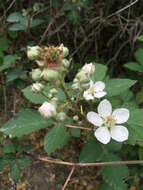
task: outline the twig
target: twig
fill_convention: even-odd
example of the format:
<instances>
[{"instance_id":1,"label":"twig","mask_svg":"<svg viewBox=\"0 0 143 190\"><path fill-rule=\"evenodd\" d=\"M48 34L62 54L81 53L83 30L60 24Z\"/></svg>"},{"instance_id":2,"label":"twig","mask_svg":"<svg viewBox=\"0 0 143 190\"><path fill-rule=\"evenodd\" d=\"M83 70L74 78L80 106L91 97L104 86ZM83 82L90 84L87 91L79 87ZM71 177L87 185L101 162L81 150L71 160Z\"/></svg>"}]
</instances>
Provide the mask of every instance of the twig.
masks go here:
<instances>
[{"instance_id":1,"label":"twig","mask_svg":"<svg viewBox=\"0 0 143 190\"><path fill-rule=\"evenodd\" d=\"M118 165L127 165L125 164L130 165L139 164L143 164L143 160L126 161L119 161L103 162L87 163L78 163L68 162L57 160L51 159L50 157L50 159L47 157L42 157L29 153L26 154L30 156L31 156L36 159L39 160L50 163L64 165L78 167L76 166L81 167L92 167L103 166Z\"/></svg>"},{"instance_id":2,"label":"twig","mask_svg":"<svg viewBox=\"0 0 143 190\"><path fill-rule=\"evenodd\" d=\"M7 119L7 95L5 83L4 76L2 73L1 75L2 87L3 91L4 105L4 111L5 119Z\"/></svg>"},{"instance_id":3,"label":"twig","mask_svg":"<svg viewBox=\"0 0 143 190\"><path fill-rule=\"evenodd\" d=\"M63 6L56 14L51 20L51 21L48 25L42 36L40 41L39 44L40 45L44 40L48 31L56 19L65 7L69 1L70 0L67 0L67 1Z\"/></svg>"},{"instance_id":4,"label":"twig","mask_svg":"<svg viewBox=\"0 0 143 190\"><path fill-rule=\"evenodd\" d=\"M93 130L95 129L89 128L78 126L74 126L70 124L66 124L66 127L79 129L91 131L95 131Z\"/></svg>"},{"instance_id":5,"label":"twig","mask_svg":"<svg viewBox=\"0 0 143 190\"><path fill-rule=\"evenodd\" d=\"M75 167L73 166L66 181L62 189L63 190L65 190L66 187L71 178L72 175L75 169Z\"/></svg>"}]
</instances>

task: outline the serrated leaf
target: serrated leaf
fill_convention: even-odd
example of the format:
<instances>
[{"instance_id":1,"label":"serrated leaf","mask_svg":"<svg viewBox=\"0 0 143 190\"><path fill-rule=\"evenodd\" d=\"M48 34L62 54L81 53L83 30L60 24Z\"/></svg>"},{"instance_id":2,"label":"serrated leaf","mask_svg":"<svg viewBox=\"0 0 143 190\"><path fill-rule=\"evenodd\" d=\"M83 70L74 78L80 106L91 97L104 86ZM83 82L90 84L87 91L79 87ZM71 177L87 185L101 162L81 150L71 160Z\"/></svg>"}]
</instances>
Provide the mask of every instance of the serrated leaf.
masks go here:
<instances>
[{"instance_id":1,"label":"serrated leaf","mask_svg":"<svg viewBox=\"0 0 143 190\"><path fill-rule=\"evenodd\" d=\"M138 49L135 53L135 57L138 62L142 65L143 65L143 49L139 48L141 49Z\"/></svg>"},{"instance_id":2,"label":"serrated leaf","mask_svg":"<svg viewBox=\"0 0 143 190\"><path fill-rule=\"evenodd\" d=\"M107 66L106 66L102 64L94 63L96 71L95 69L95 73L93 77L92 78L92 79L94 82L103 80L105 77L107 70Z\"/></svg>"},{"instance_id":3,"label":"serrated leaf","mask_svg":"<svg viewBox=\"0 0 143 190\"><path fill-rule=\"evenodd\" d=\"M31 102L35 104L41 104L49 100L46 98L46 97L39 93L33 93L32 90L32 85L31 85L27 87L22 90L23 93L26 98ZM48 90L47 88L46 94L48 94Z\"/></svg>"},{"instance_id":4,"label":"serrated leaf","mask_svg":"<svg viewBox=\"0 0 143 190\"><path fill-rule=\"evenodd\" d=\"M119 95L128 89L136 83L136 80L124 79L111 79L109 80L108 80L106 84L106 88L107 94L109 97Z\"/></svg>"},{"instance_id":5,"label":"serrated leaf","mask_svg":"<svg viewBox=\"0 0 143 190\"><path fill-rule=\"evenodd\" d=\"M6 165L10 163L10 160L8 159L9 160L5 159L0 159L0 171L4 169L6 166Z\"/></svg>"},{"instance_id":6,"label":"serrated leaf","mask_svg":"<svg viewBox=\"0 0 143 190\"><path fill-rule=\"evenodd\" d=\"M4 57L3 64L4 65L0 66L0 71L2 71L9 68L10 66L11 68L11 64L15 62L15 61L19 59L20 58L16 55L8 55Z\"/></svg>"},{"instance_id":7,"label":"serrated leaf","mask_svg":"<svg viewBox=\"0 0 143 190\"><path fill-rule=\"evenodd\" d=\"M64 123L61 123L51 129L46 135L44 139L44 148L45 150L48 154L49 155L56 150L61 148L66 144L69 139L69 134L66 130L66 127L62 124Z\"/></svg>"},{"instance_id":8,"label":"serrated leaf","mask_svg":"<svg viewBox=\"0 0 143 190\"><path fill-rule=\"evenodd\" d=\"M10 143L5 144L3 148L3 153L12 153L15 149L15 147L13 143L12 142L8 142Z\"/></svg>"},{"instance_id":9,"label":"serrated leaf","mask_svg":"<svg viewBox=\"0 0 143 190\"><path fill-rule=\"evenodd\" d=\"M11 119L7 122L0 128L0 132L2 132L13 137L20 137L24 135L29 134L43 128L45 128L51 125L52 124L52 120L50 119L44 119L36 110L28 109L24 109L17 113L16 116Z\"/></svg>"},{"instance_id":10,"label":"serrated leaf","mask_svg":"<svg viewBox=\"0 0 143 190\"><path fill-rule=\"evenodd\" d=\"M93 162L100 161L103 155L103 150L101 146L96 140L93 140L89 142L84 145L80 154L79 161L80 162L85 163L89 163Z\"/></svg>"},{"instance_id":11,"label":"serrated leaf","mask_svg":"<svg viewBox=\"0 0 143 190\"><path fill-rule=\"evenodd\" d=\"M130 62L126 64L123 66L129 69L134 71L143 72L143 66L138 64L139 63L134 62Z\"/></svg>"},{"instance_id":12,"label":"serrated leaf","mask_svg":"<svg viewBox=\"0 0 143 190\"><path fill-rule=\"evenodd\" d=\"M15 68L7 72L6 78L6 82L10 82L18 78L22 78L22 77L25 73L26 72L21 70L23 69L19 68Z\"/></svg>"},{"instance_id":13,"label":"serrated leaf","mask_svg":"<svg viewBox=\"0 0 143 190\"><path fill-rule=\"evenodd\" d=\"M107 150L112 151L116 151L121 149L122 145L122 143L117 142L113 140L111 140L110 143L109 143L105 145L104 145L106 149L107 147Z\"/></svg>"},{"instance_id":14,"label":"serrated leaf","mask_svg":"<svg viewBox=\"0 0 143 190\"><path fill-rule=\"evenodd\" d=\"M116 165L112 166L112 165L110 166L102 166L101 170L102 172L103 177L108 184L112 187L117 190L126 189L126 184L123 183L123 179L127 178L129 175L129 170L127 166L125 165ZM106 162L111 161L120 161L121 159L117 156L111 153L107 153L109 154L105 154L102 160L102 161Z\"/></svg>"},{"instance_id":15,"label":"serrated leaf","mask_svg":"<svg viewBox=\"0 0 143 190\"><path fill-rule=\"evenodd\" d=\"M17 163L14 163L11 168L10 173L11 177L14 182L18 182L18 181L20 178L21 171Z\"/></svg>"},{"instance_id":16,"label":"serrated leaf","mask_svg":"<svg viewBox=\"0 0 143 190\"><path fill-rule=\"evenodd\" d=\"M23 167L29 167L31 164L31 160L29 158L23 157L24 158L19 158L18 160L18 164Z\"/></svg>"},{"instance_id":17,"label":"serrated leaf","mask_svg":"<svg viewBox=\"0 0 143 190\"><path fill-rule=\"evenodd\" d=\"M7 18L7 22L13 23L14 22L19 22L23 17L21 13L19 12L13 12L15 13L11 13Z\"/></svg>"},{"instance_id":18,"label":"serrated leaf","mask_svg":"<svg viewBox=\"0 0 143 190\"><path fill-rule=\"evenodd\" d=\"M99 186L99 190L114 190L116 189L112 188L107 184L102 184Z\"/></svg>"},{"instance_id":19,"label":"serrated leaf","mask_svg":"<svg viewBox=\"0 0 143 190\"><path fill-rule=\"evenodd\" d=\"M129 133L129 137L128 142L131 144L135 144L136 140L143 140L143 109L136 109L134 110L133 110L130 112L130 116L128 121L127 121Z\"/></svg>"}]
</instances>

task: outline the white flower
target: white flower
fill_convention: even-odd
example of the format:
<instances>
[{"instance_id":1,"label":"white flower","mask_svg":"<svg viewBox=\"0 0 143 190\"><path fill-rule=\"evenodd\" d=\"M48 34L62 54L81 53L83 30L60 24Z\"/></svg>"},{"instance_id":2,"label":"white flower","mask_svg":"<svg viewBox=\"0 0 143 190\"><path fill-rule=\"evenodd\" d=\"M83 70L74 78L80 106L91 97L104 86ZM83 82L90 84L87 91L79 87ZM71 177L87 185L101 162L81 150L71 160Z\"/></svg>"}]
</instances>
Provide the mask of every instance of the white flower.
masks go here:
<instances>
[{"instance_id":1,"label":"white flower","mask_svg":"<svg viewBox=\"0 0 143 190\"><path fill-rule=\"evenodd\" d=\"M99 103L97 110L98 108L98 113L94 112L88 112L87 117L88 121L92 123L94 125L98 127L99 127L95 132L94 134L95 136L101 143L106 144L110 142L111 138L119 142L122 142L128 139L128 129L125 127L121 125L114 125L116 124L120 124L124 123L128 120L129 116L129 110L125 108L123 108L115 109L112 114L112 106L108 100L105 99Z\"/></svg>"},{"instance_id":2,"label":"white flower","mask_svg":"<svg viewBox=\"0 0 143 190\"><path fill-rule=\"evenodd\" d=\"M95 65L94 67L93 63L89 63L91 64L85 64L82 68L82 70L88 73L89 74L93 74L95 71Z\"/></svg>"},{"instance_id":3,"label":"white flower","mask_svg":"<svg viewBox=\"0 0 143 190\"><path fill-rule=\"evenodd\" d=\"M105 83L101 81L99 81L94 84L92 80L90 80L90 86L88 90L84 91L83 97L87 100L93 100L96 96L96 98L100 98L106 95L107 93L104 91L103 91L105 87Z\"/></svg>"},{"instance_id":4,"label":"white flower","mask_svg":"<svg viewBox=\"0 0 143 190\"><path fill-rule=\"evenodd\" d=\"M32 87L32 92L33 92L37 93L41 91L44 87L41 83L37 82L33 84Z\"/></svg>"},{"instance_id":5,"label":"white flower","mask_svg":"<svg viewBox=\"0 0 143 190\"><path fill-rule=\"evenodd\" d=\"M41 107L39 109L40 114L44 117L47 118L49 118L56 115L56 108L53 104L46 102L44 103L43 103Z\"/></svg>"}]
</instances>

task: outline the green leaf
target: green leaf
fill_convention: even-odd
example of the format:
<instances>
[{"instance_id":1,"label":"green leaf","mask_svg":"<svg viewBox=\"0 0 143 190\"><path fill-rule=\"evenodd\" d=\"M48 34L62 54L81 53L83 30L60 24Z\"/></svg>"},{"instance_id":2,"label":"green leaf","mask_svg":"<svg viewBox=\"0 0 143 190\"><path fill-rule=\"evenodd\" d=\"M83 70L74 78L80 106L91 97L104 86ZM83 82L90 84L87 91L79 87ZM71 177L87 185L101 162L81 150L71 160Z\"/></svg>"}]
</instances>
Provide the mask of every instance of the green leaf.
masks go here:
<instances>
[{"instance_id":1,"label":"green leaf","mask_svg":"<svg viewBox=\"0 0 143 190\"><path fill-rule=\"evenodd\" d=\"M18 182L18 181L20 178L21 171L17 163L15 162L12 166L10 172L11 177L14 182Z\"/></svg>"},{"instance_id":2,"label":"green leaf","mask_svg":"<svg viewBox=\"0 0 143 190\"><path fill-rule=\"evenodd\" d=\"M37 26L43 23L44 21L45 20L41 19L36 18L38 19L33 19L31 25L30 23L30 28L36 27Z\"/></svg>"},{"instance_id":3,"label":"green leaf","mask_svg":"<svg viewBox=\"0 0 143 190\"><path fill-rule=\"evenodd\" d=\"M3 148L3 153L12 153L15 149L15 147L13 143L12 142L8 142L10 143L5 144Z\"/></svg>"},{"instance_id":4,"label":"green leaf","mask_svg":"<svg viewBox=\"0 0 143 190\"><path fill-rule=\"evenodd\" d=\"M7 122L0 128L0 132L2 132L13 137L19 137L24 135L29 134L43 128L45 128L51 125L52 124L52 120L50 119L44 119L36 110L28 109L24 109L17 113L16 116L11 119Z\"/></svg>"},{"instance_id":5,"label":"green leaf","mask_svg":"<svg viewBox=\"0 0 143 190\"><path fill-rule=\"evenodd\" d=\"M8 55L4 57L3 65L1 66L0 67L0 71L2 71L11 67L11 64L15 62L15 61L19 59L20 58L16 55Z\"/></svg>"},{"instance_id":6,"label":"green leaf","mask_svg":"<svg viewBox=\"0 0 143 190\"><path fill-rule=\"evenodd\" d=\"M117 190L121 190L126 189L126 184L123 183L123 179L128 177L129 175L129 170L127 166L125 165L113 165L109 166L102 166L101 170L102 172L103 177L108 184L112 187ZM109 153L105 155L104 156L102 160L102 161L106 162L110 161L108 162L115 161L120 161L121 159L117 156L111 153Z\"/></svg>"},{"instance_id":7,"label":"green leaf","mask_svg":"<svg viewBox=\"0 0 143 190\"><path fill-rule=\"evenodd\" d=\"M19 158L18 160L18 164L23 167L29 167L31 164L31 160L29 158L23 157L24 158Z\"/></svg>"},{"instance_id":8,"label":"green leaf","mask_svg":"<svg viewBox=\"0 0 143 190\"><path fill-rule=\"evenodd\" d=\"M107 66L106 66L102 64L94 63L96 70L94 76L93 75L92 79L94 82L102 80L105 78L107 70Z\"/></svg>"},{"instance_id":9,"label":"green leaf","mask_svg":"<svg viewBox=\"0 0 143 190\"><path fill-rule=\"evenodd\" d=\"M128 140L130 144L135 144L136 140L143 140L143 109L134 109L136 110L132 110L130 113L130 117L128 121L127 121L129 133L129 140Z\"/></svg>"},{"instance_id":10,"label":"green leaf","mask_svg":"<svg viewBox=\"0 0 143 190\"><path fill-rule=\"evenodd\" d=\"M79 161L80 162L85 163L89 163L93 162L100 161L103 155L103 150L101 146L96 140L93 140L89 142L84 145L80 154Z\"/></svg>"},{"instance_id":11,"label":"green leaf","mask_svg":"<svg viewBox=\"0 0 143 190\"><path fill-rule=\"evenodd\" d=\"M142 65L143 65L143 49L139 48L141 49L138 49L135 53L135 57L138 62Z\"/></svg>"},{"instance_id":12,"label":"green leaf","mask_svg":"<svg viewBox=\"0 0 143 190\"><path fill-rule=\"evenodd\" d=\"M27 25L26 25L19 23L17 24L12 24L9 28L10 31L17 31L26 30L27 29Z\"/></svg>"},{"instance_id":13,"label":"green leaf","mask_svg":"<svg viewBox=\"0 0 143 190\"><path fill-rule=\"evenodd\" d=\"M137 39L143 42L143 35L139 36L138 35Z\"/></svg>"},{"instance_id":14,"label":"green leaf","mask_svg":"<svg viewBox=\"0 0 143 190\"><path fill-rule=\"evenodd\" d=\"M107 184L102 184L99 186L99 190L114 190L116 189L112 188Z\"/></svg>"},{"instance_id":15,"label":"green leaf","mask_svg":"<svg viewBox=\"0 0 143 190\"><path fill-rule=\"evenodd\" d=\"M48 100L46 97L41 94L37 93L33 93L32 90L32 85L31 85L27 87L22 90L23 93L26 98L31 102L35 104L41 104ZM48 94L48 90L47 88L46 94Z\"/></svg>"},{"instance_id":16,"label":"green leaf","mask_svg":"<svg viewBox=\"0 0 143 190\"><path fill-rule=\"evenodd\" d=\"M23 17L21 13L19 12L13 12L15 13L11 13L7 18L7 22L13 23L14 22L20 22L20 21Z\"/></svg>"},{"instance_id":17,"label":"green leaf","mask_svg":"<svg viewBox=\"0 0 143 190\"><path fill-rule=\"evenodd\" d=\"M6 159L1 159L0 157L0 171L2 171L6 166L8 164L11 162L8 158L8 160Z\"/></svg>"},{"instance_id":18,"label":"green leaf","mask_svg":"<svg viewBox=\"0 0 143 190\"><path fill-rule=\"evenodd\" d=\"M9 42L10 42L7 38L1 37L0 40L0 51L7 51L8 49Z\"/></svg>"},{"instance_id":19,"label":"green leaf","mask_svg":"<svg viewBox=\"0 0 143 190\"><path fill-rule=\"evenodd\" d=\"M129 62L123 66L129 69L134 71L143 72L143 66L142 66L135 62Z\"/></svg>"},{"instance_id":20,"label":"green leaf","mask_svg":"<svg viewBox=\"0 0 143 190\"><path fill-rule=\"evenodd\" d=\"M80 129L78 129L72 128L71 131L72 136L75 137L80 137Z\"/></svg>"},{"instance_id":21,"label":"green leaf","mask_svg":"<svg viewBox=\"0 0 143 190\"><path fill-rule=\"evenodd\" d=\"M69 134L66 130L66 127L62 124L64 123L61 123L51 129L46 135L44 139L44 148L45 150L48 154L49 155L56 150L61 148L66 144L69 139Z\"/></svg>"},{"instance_id":22,"label":"green leaf","mask_svg":"<svg viewBox=\"0 0 143 190\"><path fill-rule=\"evenodd\" d=\"M26 77L26 71L21 71L23 70L19 67L20 68L15 68L7 72L6 78L6 82L10 82L13 81L18 78Z\"/></svg>"},{"instance_id":23,"label":"green leaf","mask_svg":"<svg viewBox=\"0 0 143 190\"><path fill-rule=\"evenodd\" d=\"M124 79L111 79L107 81L106 86L106 90L109 97L119 95L123 92L130 88L132 86L136 83L136 80Z\"/></svg>"},{"instance_id":24,"label":"green leaf","mask_svg":"<svg viewBox=\"0 0 143 190\"><path fill-rule=\"evenodd\" d=\"M112 151L116 151L121 149L122 145L122 143L117 142L113 140L111 140L110 143L109 143L105 145L104 145L106 149L107 147L107 150Z\"/></svg>"}]
</instances>

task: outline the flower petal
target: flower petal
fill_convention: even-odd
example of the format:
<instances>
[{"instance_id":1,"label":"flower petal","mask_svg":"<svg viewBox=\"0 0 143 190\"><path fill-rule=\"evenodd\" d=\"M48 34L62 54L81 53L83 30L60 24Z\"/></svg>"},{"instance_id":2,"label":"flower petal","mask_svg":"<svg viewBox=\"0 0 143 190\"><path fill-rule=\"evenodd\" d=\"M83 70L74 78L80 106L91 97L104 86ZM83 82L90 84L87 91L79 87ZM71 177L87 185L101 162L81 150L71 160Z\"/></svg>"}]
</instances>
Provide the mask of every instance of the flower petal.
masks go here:
<instances>
[{"instance_id":1,"label":"flower petal","mask_svg":"<svg viewBox=\"0 0 143 190\"><path fill-rule=\"evenodd\" d=\"M105 118L111 115L112 111L112 106L110 102L107 100L106 99L102 100L99 104L97 110L98 108L98 112L101 117Z\"/></svg>"},{"instance_id":2,"label":"flower petal","mask_svg":"<svg viewBox=\"0 0 143 190\"><path fill-rule=\"evenodd\" d=\"M95 132L94 134L98 141L99 141L104 144L106 144L110 142L111 136L109 131L107 127L99 127Z\"/></svg>"},{"instance_id":3,"label":"flower petal","mask_svg":"<svg viewBox=\"0 0 143 190\"><path fill-rule=\"evenodd\" d=\"M85 91L84 90L83 97L87 100L93 100L94 98L94 96L87 91L89 90Z\"/></svg>"},{"instance_id":4,"label":"flower petal","mask_svg":"<svg viewBox=\"0 0 143 190\"><path fill-rule=\"evenodd\" d=\"M102 119L97 113L93 112L88 112L87 117L88 121L94 125L99 127L103 124L103 120Z\"/></svg>"},{"instance_id":5,"label":"flower petal","mask_svg":"<svg viewBox=\"0 0 143 190\"><path fill-rule=\"evenodd\" d=\"M89 83L91 87L93 84L94 86L94 83L91 79Z\"/></svg>"},{"instance_id":6,"label":"flower petal","mask_svg":"<svg viewBox=\"0 0 143 190\"><path fill-rule=\"evenodd\" d=\"M96 92L103 91L103 90L105 87L105 83L101 81L99 81L94 84L95 88L95 90Z\"/></svg>"},{"instance_id":7,"label":"flower petal","mask_svg":"<svg viewBox=\"0 0 143 190\"><path fill-rule=\"evenodd\" d=\"M104 91L100 91L102 92L98 92L94 93L94 97L99 98L100 98L106 95L107 93Z\"/></svg>"},{"instance_id":8,"label":"flower petal","mask_svg":"<svg viewBox=\"0 0 143 190\"><path fill-rule=\"evenodd\" d=\"M121 124L125 122L129 119L129 110L125 108L121 108L119 109L115 109L112 114L115 119L117 124Z\"/></svg>"},{"instance_id":9,"label":"flower petal","mask_svg":"<svg viewBox=\"0 0 143 190\"><path fill-rule=\"evenodd\" d=\"M111 137L115 140L119 142L122 142L128 139L128 137L129 133L127 128L123 126L117 125L119 126L113 126L111 129Z\"/></svg>"}]
</instances>

